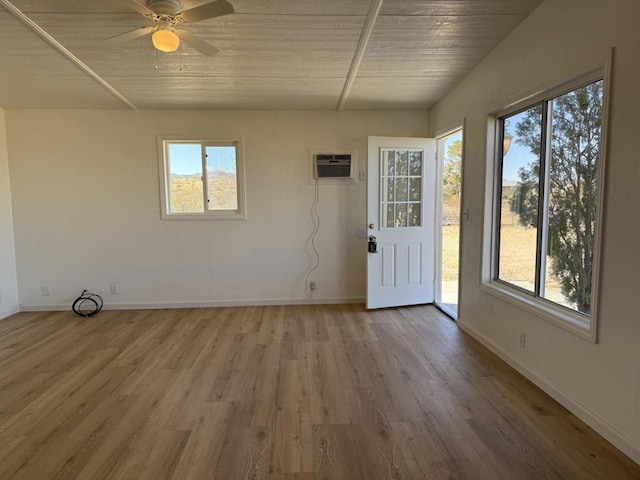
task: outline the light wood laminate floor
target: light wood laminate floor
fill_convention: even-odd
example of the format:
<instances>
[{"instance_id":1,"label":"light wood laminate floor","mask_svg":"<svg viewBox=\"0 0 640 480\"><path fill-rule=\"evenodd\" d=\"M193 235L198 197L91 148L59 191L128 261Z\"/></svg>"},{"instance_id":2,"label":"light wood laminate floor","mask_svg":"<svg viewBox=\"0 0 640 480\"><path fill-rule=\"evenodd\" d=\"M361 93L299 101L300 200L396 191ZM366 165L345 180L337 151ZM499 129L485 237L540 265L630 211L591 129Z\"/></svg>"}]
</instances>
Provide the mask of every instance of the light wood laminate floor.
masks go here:
<instances>
[{"instance_id":1,"label":"light wood laminate floor","mask_svg":"<svg viewBox=\"0 0 640 480\"><path fill-rule=\"evenodd\" d=\"M459 329L433 307L425 306L367 312L361 304L332 306L283 306L140 311L106 311L84 320L68 312L19 314L0 322L0 478L15 480L66 479L234 480L239 479L301 480L450 479L640 479L640 468L558 404Z\"/></svg>"}]
</instances>

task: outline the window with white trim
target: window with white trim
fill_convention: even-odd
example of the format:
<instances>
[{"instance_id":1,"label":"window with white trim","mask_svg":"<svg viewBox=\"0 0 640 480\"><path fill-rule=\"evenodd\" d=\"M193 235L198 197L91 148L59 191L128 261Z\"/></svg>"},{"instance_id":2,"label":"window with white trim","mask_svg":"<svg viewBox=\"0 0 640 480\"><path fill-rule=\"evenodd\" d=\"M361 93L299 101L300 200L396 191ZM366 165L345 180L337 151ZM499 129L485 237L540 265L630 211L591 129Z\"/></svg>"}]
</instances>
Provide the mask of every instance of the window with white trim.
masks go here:
<instances>
[{"instance_id":1,"label":"window with white trim","mask_svg":"<svg viewBox=\"0 0 640 480\"><path fill-rule=\"evenodd\" d=\"M511 108L495 114L496 136L490 277L484 282L508 298L574 330L582 330L595 341L593 324L594 306L597 299L597 272L598 268L603 166L603 138L605 85L604 70L600 69L523 102L515 102Z\"/></svg>"},{"instance_id":2,"label":"window with white trim","mask_svg":"<svg viewBox=\"0 0 640 480\"><path fill-rule=\"evenodd\" d=\"M204 141L180 138L160 137L159 144L162 219L246 219L245 211L244 178L242 143L240 139L216 139Z\"/></svg>"}]
</instances>

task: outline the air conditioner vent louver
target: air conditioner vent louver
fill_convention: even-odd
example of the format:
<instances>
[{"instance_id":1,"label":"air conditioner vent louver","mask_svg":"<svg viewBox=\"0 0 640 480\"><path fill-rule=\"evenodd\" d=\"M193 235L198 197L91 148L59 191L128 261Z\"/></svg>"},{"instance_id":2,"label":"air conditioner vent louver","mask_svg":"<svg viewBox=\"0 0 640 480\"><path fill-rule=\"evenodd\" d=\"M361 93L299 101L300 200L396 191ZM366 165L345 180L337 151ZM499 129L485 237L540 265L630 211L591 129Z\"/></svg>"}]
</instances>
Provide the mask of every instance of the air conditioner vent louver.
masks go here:
<instances>
[{"instance_id":1,"label":"air conditioner vent louver","mask_svg":"<svg viewBox=\"0 0 640 480\"><path fill-rule=\"evenodd\" d=\"M315 169L317 178L348 178L352 176L352 161L351 154L315 154Z\"/></svg>"},{"instance_id":2,"label":"air conditioner vent louver","mask_svg":"<svg viewBox=\"0 0 640 480\"><path fill-rule=\"evenodd\" d=\"M351 154L317 154L316 157L317 160L351 160Z\"/></svg>"}]
</instances>

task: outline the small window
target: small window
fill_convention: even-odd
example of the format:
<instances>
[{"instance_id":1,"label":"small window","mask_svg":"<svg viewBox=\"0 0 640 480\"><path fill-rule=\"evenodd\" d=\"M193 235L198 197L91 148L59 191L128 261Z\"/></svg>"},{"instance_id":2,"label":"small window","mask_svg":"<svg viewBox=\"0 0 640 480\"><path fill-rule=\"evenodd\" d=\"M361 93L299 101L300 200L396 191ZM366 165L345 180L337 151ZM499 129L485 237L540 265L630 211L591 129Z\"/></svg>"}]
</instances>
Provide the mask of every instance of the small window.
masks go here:
<instances>
[{"instance_id":1,"label":"small window","mask_svg":"<svg viewBox=\"0 0 640 480\"><path fill-rule=\"evenodd\" d=\"M421 207L422 203L423 168L423 151L410 149L399 150L395 149L381 148L380 182L381 214L380 224L383 229L394 228L421 227L422 223Z\"/></svg>"},{"instance_id":2,"label":"small window","mask_svg":"<svg viewBox=\"0 0 640 480\"><path fill-rule=\"evenodd\" d=\"M200 141L184 139L173 139L164 137L159 139L161 174L162 219L246 219L244 204L244 183L241 141L237 139Z\"/></svg>"},{"instance_id":3,"label":"small window","mask_svg":"<svg viewBox=\"0 0 640 480\"><path fill-rule=\"evenodd\" d=\"M492 245L490 275L485 283L509 299L521 302L541 315L564 324L573 330L582 330L595 341L595 329L593 325L594 307L597 297L597 273L603 175L604 73L588 75L538 96L536 101L515 103L511 110L495 115L497 135L494 192Z\"/></svg>"}]
</instances>

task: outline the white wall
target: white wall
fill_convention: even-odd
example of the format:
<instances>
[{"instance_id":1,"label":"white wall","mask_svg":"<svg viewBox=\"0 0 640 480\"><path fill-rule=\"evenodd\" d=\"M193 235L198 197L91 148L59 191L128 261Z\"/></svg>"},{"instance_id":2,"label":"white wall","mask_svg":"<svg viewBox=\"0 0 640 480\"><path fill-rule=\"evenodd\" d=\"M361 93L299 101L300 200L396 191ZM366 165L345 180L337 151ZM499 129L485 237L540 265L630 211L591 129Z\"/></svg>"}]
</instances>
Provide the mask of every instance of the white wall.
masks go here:
<instances>
[{"instance_id":1,"label":"white wall","mask_svg":"<svg viewBox=\"0 0 640 480\"><path fill-rule=\"evenodd\" d=\"M105 297L105 307L157 305L291 302L304 300L304 276L313 261L308 241L313 228L311 209L315 187L309 184L308 149L349 147L358 149L361 170L366 171L367 135L423 136L428 128L427 111L332 112L94 111L7 110L7 128L11 167L19 289L23 309L67 308L84 287ZM235 134L245 136L248 220L188 221L161 221L156 142L157 134L189 134L207 136ZM319 209L321 225L317 242L322 262L312 279L317 283L316 301L361 301L365 294L366 243L356 238L356 230L365 227L365 181L355 185L321 185ZM111 296L108 286L118 283L120 294ZM41 285L49 285L51 297L42 296Z\"/></svg>"},{"instance_id":2,"label":"white wall","mask_svg":"<svg viewBox=\"0 0 640 480\"><path fill-rule=\"evenodd\" d=\"M16 260L14 244L14 233L12 211L11 190L9 174L9 168L5 122L5 111L0 108L0 320L19 311L19 302L16 271Z\"/></svg>"},{"instance_id":3,"label":"white wall","mask_svg":"<svg viewBox=\"0 0 640 480\"><path fill-rule=\"evenodd\" d=\"M640 59L638 55L640 2L629 0L547 0L432 110L430 120L433 131L461 122L466 116L464 183L464 206L470 210L470 220L463 225L463 281L460 325L480 338L640 463L640 225L638 210L640 203L640 137L638 130ZM609 144L600 311L599 344L593 344L479 290L482 246L487 106L534 88L597 57L604 57L611 46L615 48ZM527 349L519 349L519 336L522 331L527 335Z\"/></svg>"}]
</instances>

